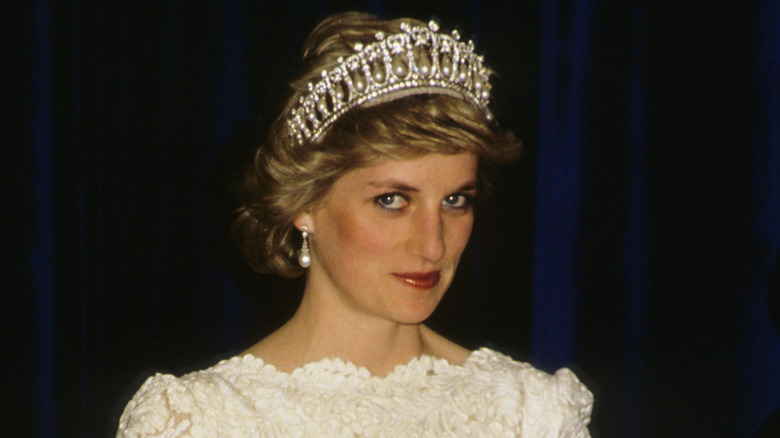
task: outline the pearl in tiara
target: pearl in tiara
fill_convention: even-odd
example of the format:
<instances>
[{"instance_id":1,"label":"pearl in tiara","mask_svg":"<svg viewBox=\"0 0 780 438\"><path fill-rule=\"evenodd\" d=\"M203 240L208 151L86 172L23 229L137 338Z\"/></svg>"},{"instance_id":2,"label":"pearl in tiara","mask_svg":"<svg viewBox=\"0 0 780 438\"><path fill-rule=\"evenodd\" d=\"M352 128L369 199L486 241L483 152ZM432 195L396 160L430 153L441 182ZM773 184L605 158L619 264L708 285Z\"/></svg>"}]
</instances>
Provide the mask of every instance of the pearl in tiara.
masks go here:
<instances>
[{"instance_id":1,"label":"pearl in tiara","mask_svg":"<svg viewBox=\"0 0 780 438\"><path fill-rule=\"evenodd\" d=\"M367 44L358 43L354 45L355 53L345 58L339 58L337 65L329 70L323 70L318 81L308 84L308 92L300 97L298 103L294 106L286 123L289 135L300 145L307 141L317 141L338 118L352 108L362 105L369 106L407 96L425 94L444 94L458 97L475 104L484 113L487 121L493 118L488 108L490 97L489 71L483 64L483 57L474 53L473 41L462 42L457 31L453 30L450 34L440 33L438 24L432 20L427 26L411 26L407 23L401 23L400 32L389 35L377 31L375 41Z\"/></svg>"}]
</instances>

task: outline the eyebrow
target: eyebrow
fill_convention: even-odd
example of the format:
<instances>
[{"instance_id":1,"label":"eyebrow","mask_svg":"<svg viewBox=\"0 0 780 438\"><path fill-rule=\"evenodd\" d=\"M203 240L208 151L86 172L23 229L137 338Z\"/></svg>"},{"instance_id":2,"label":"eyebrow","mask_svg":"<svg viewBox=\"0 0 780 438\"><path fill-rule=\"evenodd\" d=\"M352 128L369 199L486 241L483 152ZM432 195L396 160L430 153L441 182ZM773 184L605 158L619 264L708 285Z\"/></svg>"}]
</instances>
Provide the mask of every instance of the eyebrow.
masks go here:
<instances>
[{"instance_id":1,"label":"eyebrow","mask_svg":"<svg viewBox=\"0 0 780 438\"><path fill-rule=\"evenodd\" d=\"M390 180L376 181L369 181L368 184L373 187L382 188L390 188L396 190L410 192L419 192L419 189L397 180L389 179ZM477 186L476 181L470 181L463 184L452 192L470 191L476 190Z\"/></svg>"}]
</instances>

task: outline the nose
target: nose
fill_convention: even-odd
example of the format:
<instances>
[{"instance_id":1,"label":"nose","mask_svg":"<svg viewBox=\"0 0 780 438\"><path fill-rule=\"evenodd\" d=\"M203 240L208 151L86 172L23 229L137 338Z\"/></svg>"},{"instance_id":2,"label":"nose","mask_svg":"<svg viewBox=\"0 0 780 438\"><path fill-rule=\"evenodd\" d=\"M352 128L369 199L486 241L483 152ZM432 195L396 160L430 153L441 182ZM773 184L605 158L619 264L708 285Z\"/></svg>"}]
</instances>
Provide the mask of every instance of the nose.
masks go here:
<instances>
[{"instance_id":1,"label":"nose","mask_svg":"<svg viewBox=\"0 0 780 438\"><path fill-rule=\"evenodd\" d=\"M407 242L407 250L413 255L418 256L430 262L437 262L442 258L445 252L444 231L444 225L439 208L431 208L418 211L413 221Z\"/></svg>"}]
</instances>

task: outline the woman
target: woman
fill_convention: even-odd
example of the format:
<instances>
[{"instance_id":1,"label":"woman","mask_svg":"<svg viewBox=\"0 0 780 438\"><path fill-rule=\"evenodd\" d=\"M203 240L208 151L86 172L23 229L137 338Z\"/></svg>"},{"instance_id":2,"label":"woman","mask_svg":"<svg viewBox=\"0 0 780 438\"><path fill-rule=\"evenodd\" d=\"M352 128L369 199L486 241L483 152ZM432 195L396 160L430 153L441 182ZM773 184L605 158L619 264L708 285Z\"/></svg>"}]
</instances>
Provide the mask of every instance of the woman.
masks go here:
<instances>
[{"instance_id":1,"label":"woman","mask_svg":"<svg viewBox=\"0 0 780 438\"><path fill-rule=\"evenodd\" d=\"M371 15L352 13L333 16L319 25L307 39L304 56L305 74L292 85L294 90L270 132L268 143L261 146L241 190L243 204L234 229L252 268L291 277L306 273L307 281L300 306L290 321L237 357L180 378L157 374L144 384L122 414L118 436L466 436L585 437L593 398L571 372L564 369L551 376L486 348L471 352L445 339L423 325L448 289L473 226L473 198L483 189L484 166L512 160L520 147L511 135L500 135L489 111L489 73L470 43L461 42L456 34L439 33L437 24L410 20L382 21Z\"/></svg>"}]
</instances>

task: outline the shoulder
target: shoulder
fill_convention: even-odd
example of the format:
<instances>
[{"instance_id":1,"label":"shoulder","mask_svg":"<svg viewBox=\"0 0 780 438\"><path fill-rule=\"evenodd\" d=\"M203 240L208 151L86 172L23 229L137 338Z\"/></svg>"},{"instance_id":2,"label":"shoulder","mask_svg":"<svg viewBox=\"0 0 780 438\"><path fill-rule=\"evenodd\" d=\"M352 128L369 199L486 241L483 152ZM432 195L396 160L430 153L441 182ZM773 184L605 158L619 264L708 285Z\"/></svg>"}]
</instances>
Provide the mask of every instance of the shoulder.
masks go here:
<instances>
[{"instance_id":1,"label":"shoulder","mask_svg":"<svg viewBox=\"0 0 780 438\"><path fill-rule=\"evenodd\" d=\"M173 436L178 436L187 432L192 427L192 413L197 410L196 401L189 386L179 378L168 374L156 374L146 380L126 406L120 419L117 437L141 437L162 434Z\"/></svg>"},{"instance_id":2,"label":"shoulder","mask_svg":"<svg viewBox=\"0 0 780 438\"><path fill-rule=\"evenodd\" d=\"M245 361L241 358L234 358L222 362L210 368L179 377L169 374L157 374L147 379L126 406L120 418L117 437L177 436L206 436L210 430L215 430L228 417L237 415L248 408L243 406L240 385L241 368L245 366Z\"/></svg>"},{"instance_id":3,"label":"shoulder","mask_svg":"<svg viewBox=\"0 0 780 438\"><path fill-rule=\"evenodd\" d=\"M563 368L552 374L545 373L527 363L516 361L508 356L486 348L474 351L467 361L469 365L492 375L492 385L501 386L505 392L509 388L513 389L515 399L521 412L523 436L540 436L585 437L589 436L587 427L589 423L593 405L593 396L570 369Z\"/></svg>"}]
</instances>

